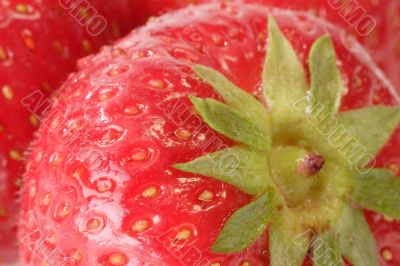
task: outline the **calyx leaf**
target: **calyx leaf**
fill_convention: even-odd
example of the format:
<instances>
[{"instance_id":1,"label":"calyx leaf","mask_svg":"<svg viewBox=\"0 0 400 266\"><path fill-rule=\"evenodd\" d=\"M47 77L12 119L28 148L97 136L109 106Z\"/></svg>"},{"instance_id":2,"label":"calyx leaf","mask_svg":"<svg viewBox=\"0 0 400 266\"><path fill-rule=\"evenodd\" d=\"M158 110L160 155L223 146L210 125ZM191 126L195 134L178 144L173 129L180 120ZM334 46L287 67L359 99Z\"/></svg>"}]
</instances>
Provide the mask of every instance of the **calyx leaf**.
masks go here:
<instances>
[{"instance_id":1,"label":"calyx leaf","mask_svg":"<svg viewBox=\"0 0 400 266\"><path fill-rule=\"evenodd\" d=\"M335 233L330 230L326 232L319 234L314 238L312 245L312 254L313 266L343 266L345 265L343 260L341 254L337 241Z\"/></svg>"},{"instance_id":2,"label":"calyx leaf","mask_svg":"<svg viewBox=\"0 0 400 266\"><path fill-rule=\"evenodd\" d=\"M356 176L356 189L354 195L354 200L363 207L383 214L396 219L400 219L400 178L388 171L383 169L374 169L365 174L360 174Z\"/></svg>"},{"instance_id":3,"label":"calyx leaf","mask_svg":"<svg viewBox=\"0 0 400 266\"><path fill-rule=\"evenodd\" d=\"M213 99L203 99L192 96L190 98L197 112L208 125L215 130L225 136L236 141L250 146L254 148L267 151L270 150L271 142L269 134L250 120L239 113L227 105Z\"/></svg>"},{"instance_id":4,"label":"calyx leaf","mask_svg":"<svg viewBox=\"0 0 400 266\"><path fill-rule=\"evenodd\" d=\"M344 88L341 78L340 72L337 66L334 47L331 40L327 35L316 40L311 49L309 61L311 78L311 97L315 103L323 104L329 113L335 114L339 109Z\"/></svg>"},{"instance_id":5,"label":"calyx leaf","mask_svg":"<svg viewBox=\"0 0 400 266\"><path fill-rule=\"evenodd\" d=\"M289 217L281 216L274 220L271 226L270 231L269 242L271 266L302 265L305 258L309 249L311 241L312 233L311 231L302 232L301 226L294 224L297 222Z\"/></svg>"},{"instance_id":6,"label":"calyx leaf","mask_svg":"<svg viewBox=\"0 0 400 266\"><path fill-rule=\"evenodd\" d=\"M206 82L214 88L224 100L226 104L247 118L252 121L260 128L264 128L268 133L270 130L269 119L268 114L264 105L257 100L254 96L246 92L239 88L235 85L223 75L214 69L199 65L195 65L193 68L194 72Z\"/></svg>"},{"instance_id":7,"label":"calyx leaf","mask_svg":"<svg viewBox=\"0 0 400 266\"><path fill-rule=\"evenodd\" d=\"M359 140L366 150L366 152L371 154L376 155L387 141L397 126L400 120L400 107L378 106L344 112L343 112L338 115L338 121L355 137Z\"/></svg>"},{"instance_id":8,"label":"calyx leaf","mask_svg":"<svg viewBox=\"0 0 400 266\"><path fill-rule=\"evenodd\" d=\"M269 170L267 162L267 153L258 151L242 146L236 146L236 147L224 149L210 154L205 155L187 163L174 165L175 168L183 171L201 174L206 176L210 176L230 184L242 191L251 195L257 195L265 191L268 185L272 182L269 174Z\"/></svg>"},{"instance_id":9,"label":"calyx leaf","mask_svg":"<svg viewBox=\"0 0 400 266\"><path fill-rule=\"evenodd\" d=\"M364 216L361 210L353 209L349 207L344 209L341 217L334 226L334 230L338 236L338 244L341 252L345 258L355 266L378 266L377 248L376 246L374 237Z\"/></svg>"},{"instance_id":10,"label":"calyx leaf","mask_svg":"<svg viewBox=\"0 0 400 266\"><path fill-rule=\"evenodd\" d=\"M249 246L261 236L275 215L277 206L274 191L271 188L262 194L252 202L244 207L236 211L228 220L224 226L217 240L212 247L212 251L220 253L229 253L241 251Z\"/></svg>"},{"instance_id":11,"label":"calyx leaf","mask_svg":"<svg viewBox=\"0 0 400 266\"><path fill-rule=\"evenodd\" d=\"M264 94L273 111L281 113L289 111L290 113L293 105L300 100L305 97L309 86L306 79L304 68L291 44L280 30L275 19L273 17L269 17L269 34L267 52L267 58L264 66L263 75Z\"/></svg>"}]
</instances>

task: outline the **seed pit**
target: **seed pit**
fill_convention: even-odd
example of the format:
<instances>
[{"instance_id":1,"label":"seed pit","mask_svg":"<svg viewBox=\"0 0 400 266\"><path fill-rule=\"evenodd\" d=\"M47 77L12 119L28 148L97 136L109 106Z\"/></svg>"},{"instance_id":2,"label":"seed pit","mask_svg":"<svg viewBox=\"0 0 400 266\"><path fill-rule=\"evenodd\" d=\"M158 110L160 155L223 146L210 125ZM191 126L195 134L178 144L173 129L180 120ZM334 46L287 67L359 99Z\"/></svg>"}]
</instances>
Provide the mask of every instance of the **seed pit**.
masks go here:
<instances>
[{"instance_id":1,"label":"seed pit","mask_svg":"<svg viewBox=\"0 0 400 266\"><path fill-rule=\"evenodd\" d=\"M148 159L149 158L149 154L148 151L147 151L143 149L139 149L139 148L134 150L132 155L131 158L134 161L144 161Z\"/></svg>"},{"instance_id":2,"label":"seed pit","mask_svg":"<svg viewBox=\"0 0 400 266\"><path fill-rule=\"evenodd\" d=\"M180 231L176 234L174 241L174 244L177 245L181 245L186 244L192 235L192 231L188 229L184 229Z\"/></svg>"},{"instance_id":3,"label":"seed pit","mask_svg":"<svg viewBox=\"0 0 400 266\"><path fill-rule=\"evenodd\" d=\"M392 261L394 259L394 255L392 251L388 248L383 248L381 251L381 255L384 260L387 261Z\"/></svg>"},{"instance_id":4,"label":"seed pit","mask_svg":"<svg viewBox=\"0 0 400 266\"><path fill-rule=\"evenodd\" d=\"M111 126L107 128L106 127L105 132L97 142L99 146L103 146L102 147L110 145L118 141L123 138L124 134L125 133L123 129L118 126Z\"/></svg>"},{"instance_id":5,"label":"seed pit","mask_svg":"<svg viewBox=\"0 0 400 266\"><path fill-rule=\"evenodd\" d=\"M143 189L142 196L145 198L154 198L156 195L157 197L158 191L157 187L153 186L150 186L148 187L144 190Z\"/></svg>"},{"instance_id":6,"label":"seed pit","mask_svg":"<svg viewBox=\"0 0 400 266\"><path fill-rule=\"evenodd\" d=\"M178 129L175 133L176 136L182 139L186 140L191 138L192 134L189 130L185 129Z\"/></svg>"},{"instance_id":7,"label":"seed pit","mask_svg":"<svg viewBox=\"0 0 400 266\"><path fill-rule=\"evenodd\" d=\"M152 225L151 221L147 219L140 219L136 221L135 221L131 228L132 232L139 233L143 232L148 230Z\"/></svg>"},{"instance_id":8,"label":"seed pit","mask_svg":"<svg viewBox=\"0 0 400 266\"><path fill-rule=\"evenodd\" d=\"M99 218L95 217L97 218L92 218L87 221L86 224L86 232L91 234L95 234L100 232L104 227L104 224L103 219Z\"/></svg>"},{"instance_id":9,"label":"seed pit","mask_svg":"<svg viewBox=\"0 0 400 266\"><path fill-rule=\"evenodd\" d=\"M127 107L124 109L124 113L127 115L131 116L135 116L141 114L143 111L143 107L142 107L138 105L137 106L133 106Z\"/></svg>"},{"instance_id":10,"label":"seed pit","mask_svg":"<svg viewBox=\"0 0 400 266\"><path fill-rule=\"evenodd\" d=\"M12 100L14 97L14 93L12 87L9 85L4 85L1 90L3 95L6 100Z\"/></svg>"},{"instance_id":11,"label":"seed pit","mask_svg":"<svg viewBox=\"0 0 400 266\"><path fill-rule=\"evenodd\" d=\"M129 67L130 66L123 65L121 66L119 66L114 68L107 73L108 76L112 77L120 75L128 71Z\"/></svg>"},{"instance_id":12,"label":"seed pit","mask_svg":"<svg viewBox=\"0 0 400 266\"><path fill-rule=\"evenodd\" d=\"M48 193L46 193L41 200L40 205L40 206L45 207L49 206L49 205L51 201L51 195Z\"/></svg>"},{"instance_id":13,"label":"seed pit","mask_svg":"<svg viewBox=\"0 0 400 266\"><path fill-rule=\"evenodd\" d=\"M121 266L126 264L127 262L127 258L124 254L120 253L117 253L113 254L108 257L108 261L111 265L116 266Z\"/></svg>"},{"instance_id":14,"label":"seed pit","mask_svg":"<svg viewBox=\"0 0 400 266\"><path fill-rule=\"evenodd\" d=\"M214 196L214 195L211 191L207 190L206 190L204 191L200 194L200 195L198 199L201 201L209 202L213 200Z\"/></svg>"},{"instance_id":15,"label":"seed pit","mask_svg":"<svg viewBox=\"0 0 400 266\"><path fill-rule=\"evenodd\" d=\"M111 178L107 177L101 177L94 181L94 185L95 185L97 191L101 193L104 193L112 191L115 189L115 183Z\"/></svg>"},{"instance_id":16,"label":"seed pit","mask_svg":"<svg viewBox=\"0 0 400 266\"><path fill-rule=\"evenodd\" d=\"M65 202L60 204L56 207L56 211L55 218L58 219L64 219L68 217L71 213L72 211L72 207L70 203L69 202Z\"/></svg>"},{"instance_id":17,"label":"seed pit","mask_svg":"<svg viewBox=\"0 0 400 266\"><path fill-rule=\"evenodd\" d=\"M83 260L83 254L79 251L78 250L74 251L71 255L71 258L74 262L79 263Z\"/></svg>"},{"instance_id":18,"label":"seed pit","mask_svg":"<svg viewBox=\"0 0 400 266\"><path fill-rule=\"evenodd\" d=\"M10 151L9 154L10 158L14 160L19 161L23 158L22 157L21 153L17 150L14 149Z\"/></svg>"},{"instance_id":19,"label":"seed pit","mask_svg":"<svg viewBox=\"0 0 400 266\"><path fill-rule=\"evenodd\" d=\"M155 80L151 80L148 82L148 86L155 89L165 89L167 87L167 83L163 80L159 79L153 79Z\"/></svg>"}]
</instances>

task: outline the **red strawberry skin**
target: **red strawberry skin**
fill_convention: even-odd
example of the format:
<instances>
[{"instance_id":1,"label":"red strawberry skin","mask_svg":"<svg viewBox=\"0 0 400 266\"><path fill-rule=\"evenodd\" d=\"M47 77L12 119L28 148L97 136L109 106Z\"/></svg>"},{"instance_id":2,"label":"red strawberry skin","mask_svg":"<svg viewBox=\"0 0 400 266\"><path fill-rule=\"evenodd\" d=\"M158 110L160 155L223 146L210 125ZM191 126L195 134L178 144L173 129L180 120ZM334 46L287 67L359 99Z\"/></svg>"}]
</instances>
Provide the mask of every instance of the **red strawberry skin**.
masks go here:
<instances>
[{"instance_id":1,"label":"red strawberry skin","mask_svg":"<svg viewBox=\"0 0 400 266\"><path fill-rule=\"evenodd\" d=\"M22 103L23 99L34 91L39 91L45 98L58 87L70 71L74 70L77 59L97 50L103 45L127 32L136 22L126 10L131 10L129 1L121 0L108 3L101 1L92 1L89 6L94 13L89 13L107 24L100 30L88 30L88 23L79 24L76 17L70 14L75 14L76 8L66 8L61 5L62 1L36 1L28 0L12 1L0 1L0 104L1 108L0 117L0 263L9 261L16 257L16 239L15 235L17 200L16 192L21 183L21 178L24 170L23 157L24 152L33 138L33 132L37 129L39 121L32 114Z\"/></svg>"},{"instance_id":2,"label":"red strawberry skin","mask_svg":"<svg viewBox=\"0 0 400 266\"><path fill-rule=\"evenodd\" d=\"M360 0L356 1L350 0L344 1L330 0L326 1L314 0L305 1L301 0L281 1L283 0L233 0L235 1L260 4L277 7L309 12L319 16L341 26L358 39L360 43L364 45L378 64L399 91L400 89L400 68L398 62L400 58L400 1L396 0ZM169 10L173 10L179 8L192 4L219 2L224 0L201 0L197 1L187 0L170 0L166 1L152 0L143 4L137 1L137 8L141 10L140 14L143 14L142 22L150 16L159 15ZM367 31L362 29L362 19L373 21L376 26L367 27Z\"/></svg>"},{"instance_id":3,"label":"red strawberry skin","mask_svg":"<svg viewBox=\"0 0 400 266\"><path fill-rule=\"evenodd\" d=\"M249 202L250 198L227 184L205 177L181 172L170 167L175 163L189 160L233 144L204 125L195 114L187 95L193 94L199 97L218 97L209 86L202 83L191 71L191 64L198 63L217 69L242 88L256 95L260 95L261 69L265 54L267 16L273 14L305 63L312 42L323 33L330 32L334 41L347 90L341 110L353 109L380 103L390 105L399 104L399 95L377 74L376 67L364 56L365 52L356 42L343 42L341 30L320 20L286 11L272 11L256 5L232 4L211 4L183 10L157 19L94 56L87 57L79 62L79 71L68 78L40 130L29 158L22 200L22 213L20 223L21 265L38 265L44 261L62 261L69 265L189 265L235 265L268 265L268 249L265 236L243 252L232 255L218 255L209 251L225 221L235 210ZM392 254L400 254L400 247L389 242L400 230L399 224L389 225L394 229L390 232L378 228L386 228L387 222L381 217L371 214L379 248L389 248ZM380 166L400 165L399 130L379 157ZM396 265L400 262L397 257L389 261L382 258L381 265ZM305 24L313 24L313 31L303 31ZM38 103L31 103L31 109Z\"/></svg>"}]
</instances>

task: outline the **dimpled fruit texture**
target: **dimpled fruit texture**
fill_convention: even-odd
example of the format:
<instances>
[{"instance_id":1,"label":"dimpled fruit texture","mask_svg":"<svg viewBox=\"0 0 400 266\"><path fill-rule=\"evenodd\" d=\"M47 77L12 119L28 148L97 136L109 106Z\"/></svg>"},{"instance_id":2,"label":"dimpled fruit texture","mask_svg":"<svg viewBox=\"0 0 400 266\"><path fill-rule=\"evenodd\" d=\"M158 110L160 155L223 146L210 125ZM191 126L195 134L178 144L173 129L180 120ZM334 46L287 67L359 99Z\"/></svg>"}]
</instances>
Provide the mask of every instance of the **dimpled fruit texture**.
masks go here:
<instances>
[{"instance_id":1,"label":"dimpled fruit texture","mask_svg":"<svg viewBox=\"0 0 400 266\"><path fill-rule=\"evenodd\" d=\"M189 161L199 156L234 144L213 131L196 116L187 95L218 98L213 89L199 80L191 70L191 64L198 63L217 69L242 88L258 97L260 93L261 71L265 56L267 16L273 14L305 64L311 43L322 34L328 32L333 38L346 88L342 111L381 103L389 105L399 104L399 98L393 89L382 80L362 48L355 41L342 42L340 30L318 19L282 10L271 10L255 5L231 4L210 4L186 9L160 17L109 47L105 47L99 54L79 60L79 72L70 75L57 97L53 98L52 109L40 129L29 158L23 194L19 236L21 243L21 265L39 265L46 260L50 264L63 262L70 265L268 265L268 248L265 235L244 251L236 254L223 255L210 252L210 248L227 218L235 210L249 202L251 198L231 186L207 177L181 172L170 167L175 163ZM381 217L371 214L377 234L379 249L388 248L392 254L400 254L399 247L391 244L393 239L399 236L399 224L390 224ZM395 168L400 163L398 132L379 157L379 164ZM315 25L312 31L304 31L304 23ZM395 265L381 257L382 265ZM33 107L40 103L33 98L29 103Z\"/></svg>"},{"instance_id":2,"label":"dimpled fruit texture","mask_svg":"<svg viewBox=\"0 0 400 266\"><path fill-rule=\"evenodd\" d=\"M38 128L39 120L27 107L22 104L23 99L35 91L46 97L52 93L75 67L77 59L97 50L103 45L125 33L135 22L126 10L131 10L128 5L130 1L120 0L107 3L97 0L90 3L86 1L75 7L66 4L72 1L66 1L44 0L40 1L26 0L10 1L0 1L0 153L0 263L7 262L16 258L15 230L16 220L16 193L21 183L21 177L24 169L23 154L33 137L33 132ZM98 24L90 24L88 19L97 17L100 28L92 27ZM82 13L83 8L87 8L87 13ZM39 117L40 112L35 110Z\"/></svg>"}]
</instances>

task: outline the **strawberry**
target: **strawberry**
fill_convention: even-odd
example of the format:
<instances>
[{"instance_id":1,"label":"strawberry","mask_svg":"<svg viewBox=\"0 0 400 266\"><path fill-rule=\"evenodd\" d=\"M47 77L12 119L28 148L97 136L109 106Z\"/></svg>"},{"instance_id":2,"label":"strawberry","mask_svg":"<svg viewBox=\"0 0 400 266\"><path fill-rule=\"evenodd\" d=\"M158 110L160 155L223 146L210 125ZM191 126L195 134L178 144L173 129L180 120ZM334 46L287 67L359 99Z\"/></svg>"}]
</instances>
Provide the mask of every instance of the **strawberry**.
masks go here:
<instances>
[{"instance_id":1,"label":"strawberry","mask_svg":"<svg viewBox=\"0 0 400 266\"><path fill-rule=\"evenodd\" d=\"M381 77L359 44L343 42L341 30L321 19L285 10L267 9L255 4L211 4L188 8L156 19L98 54L79 61L79 71L71 75L51 103L43 103L37 94L32 94L22 102L29 110L37 110L40 105L52 106L50 111L37 114L43 121L29 156L23 191L19 236L22 265L192 265L301 265L308 252L317 265L342 263L341 255L355 265L393 265L399 264L400 247L391 242L400 233L398 205L399 180L393 175L399 163L399 128L393 133L400 119L399 96ZM313 25L313 31L303 31L304 22ZM368 209L369 227L360 208ZM370 163L377 153L376 163Z\"/></svg>"},{"instance_id":2,"label":"strawberry","mask_svg":"<svg viewBox=\"0 0 400 266\"><path fill-rule=\"evenodd\" d=\"M24 167L22 160L24 151L33 137L33 131L38 128L39 119L21 104L21 100L34 91L39 90L43 97L47 96L66 78L67 74L75 68L76 60L81 57L87 55L121 34L125 34L130 26L127 19L128 15L120 15L121 24L116 23L117 15L123 11L122 5L128 5L125 1L115 1L111 4L104 4L103 1L83 2L77 6L71 6L71 1L0 1L0 104L1 108L0 119L0 263L9 261L16 257L15 237L16 213L16 192L21 183L21 178ZM86 7L87 13L82 12ZM94 19L92 24L89 19Z\"/></svg>"},{"instance_id":3,"label":"strawberry","mask_svg":"<svg viewBox=\"0 0 400 266\"><path fill-rule=\"evenodd\" d=\"M398 18L400 10L400 1L384 0L377 1L371 0L329 0L325 1L315 0L303 1L305 0L293 0L289 1L275 0L232 0L234 1L263 4L269 6L285 8L312 13L339 25L344 28L361 43L367 48L371 55L395 86L400 90L400 70L397 63L400 56L400 22ZM141 20L144 21L151 16L159 15L165 12L186 6L190 4L195 4L217 2L222 2L225 0L200 0L196 1L188 0L171 0L167 1L151 0L144 3L137 1L136 7L142 15ZM305 25L305 28L310 28L310 25Z\"/></svg>"}]
</instances>

